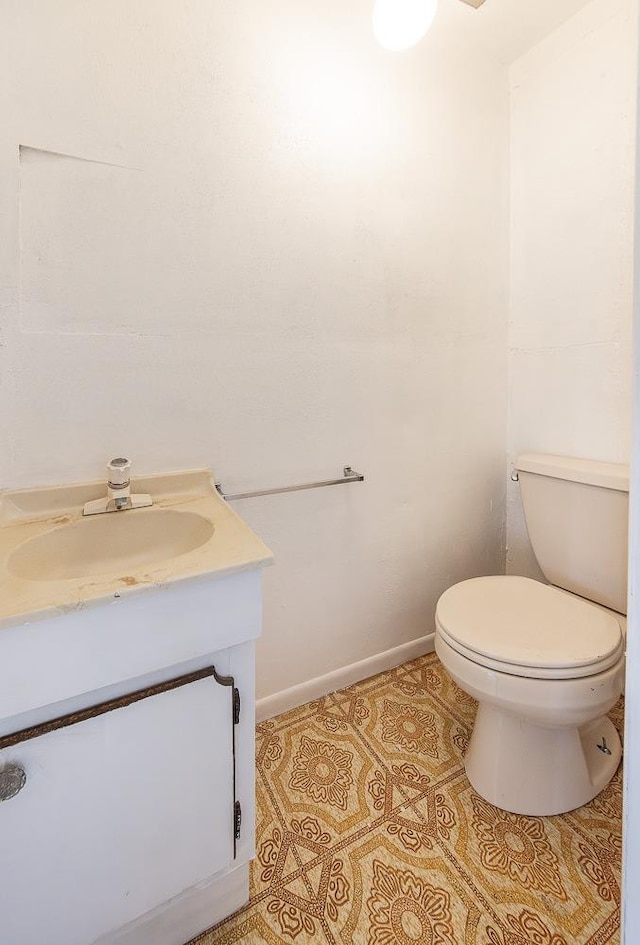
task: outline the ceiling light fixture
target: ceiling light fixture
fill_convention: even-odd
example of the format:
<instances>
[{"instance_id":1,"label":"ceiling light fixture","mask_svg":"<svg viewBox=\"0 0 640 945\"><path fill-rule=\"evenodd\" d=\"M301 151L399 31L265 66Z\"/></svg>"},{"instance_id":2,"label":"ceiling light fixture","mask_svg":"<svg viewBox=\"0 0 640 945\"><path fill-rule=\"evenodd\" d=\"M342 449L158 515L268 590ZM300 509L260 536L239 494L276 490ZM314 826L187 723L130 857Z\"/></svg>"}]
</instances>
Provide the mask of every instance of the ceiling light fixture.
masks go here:
<instances>
[{"instance_id":1,"label":"ceiling light fixture","mask_svg":"<svg viewBox=\"0 0 640 945\"><path fill-rule=\"evenodd\" d=\"M437 12L438 0L375 0L373 15L373 28L375 36L380 45L392 51L401 51L418 43L425 35L432 23Z\"/></svg>"}]
</instances>

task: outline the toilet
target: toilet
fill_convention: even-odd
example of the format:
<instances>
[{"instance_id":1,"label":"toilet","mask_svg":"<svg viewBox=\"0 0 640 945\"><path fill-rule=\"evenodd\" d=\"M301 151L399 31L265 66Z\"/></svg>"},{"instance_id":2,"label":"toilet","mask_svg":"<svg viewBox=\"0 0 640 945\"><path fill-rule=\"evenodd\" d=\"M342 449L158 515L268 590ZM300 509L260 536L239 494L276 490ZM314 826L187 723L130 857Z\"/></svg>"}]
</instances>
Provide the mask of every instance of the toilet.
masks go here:
<instances>
[{"instance_id":1,"label":"toilet","mask_svg":"<svg viewBox=\"0 0 640 945\"><path fill-rule=\"evenodd\" d=\"M621 743L616 729L606 715L623 691L625 658L629 473L627 466L531 453L519 456L516 466L525 518L533 550L548 584L518 576L494 576L471 579L450 587L437 603L435 647L439 659L459 687L480 703L465 759L466 774L477 793L497 807L513 813L538 816L559 814L580 807L596 796L614 776L621 758Z\"/></svg>"}]
</instances>

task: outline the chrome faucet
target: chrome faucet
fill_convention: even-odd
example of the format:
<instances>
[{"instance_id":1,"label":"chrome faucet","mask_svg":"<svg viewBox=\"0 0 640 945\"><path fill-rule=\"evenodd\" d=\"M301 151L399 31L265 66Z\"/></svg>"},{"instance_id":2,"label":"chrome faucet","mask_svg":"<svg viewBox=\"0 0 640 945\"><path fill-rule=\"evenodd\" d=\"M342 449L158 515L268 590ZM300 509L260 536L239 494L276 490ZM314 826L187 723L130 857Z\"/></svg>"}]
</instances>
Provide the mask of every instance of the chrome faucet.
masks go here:
<instances>
[{"instance_id":1,"label":"chrome faucet","mask_svg":"<svg viewBox=\"0 0 640 945\"><path fill-rule=\"evenodd\" d=\"M128 459L120 457L112 460L107 467L107 494L105 498L90 501L85 504L83 510L83 515L88 515L119 511L151 506L152 502L151 496L147 494L131 494L130 488L131 484L131 464Z\"/></svg>"}]
</instances>

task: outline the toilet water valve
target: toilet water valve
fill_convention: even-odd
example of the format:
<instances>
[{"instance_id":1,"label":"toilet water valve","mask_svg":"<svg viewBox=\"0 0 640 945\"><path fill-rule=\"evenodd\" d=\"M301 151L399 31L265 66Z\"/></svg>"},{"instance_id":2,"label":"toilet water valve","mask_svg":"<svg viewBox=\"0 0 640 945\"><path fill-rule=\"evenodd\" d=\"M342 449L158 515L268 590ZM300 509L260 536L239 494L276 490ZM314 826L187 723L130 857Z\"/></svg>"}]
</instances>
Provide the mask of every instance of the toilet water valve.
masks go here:
<instances>
[{"instance_id":1,"label":"toilet water valve","mask_svg":"<svg viewBox=\"0 0 640 945\"><path fill-rule=\"evenodd\" d=\"M610 756L612 753L608 747L604 735L602 738L602 742L597 745L597 748L603 753Z\"/></svg>"}]
</instances>

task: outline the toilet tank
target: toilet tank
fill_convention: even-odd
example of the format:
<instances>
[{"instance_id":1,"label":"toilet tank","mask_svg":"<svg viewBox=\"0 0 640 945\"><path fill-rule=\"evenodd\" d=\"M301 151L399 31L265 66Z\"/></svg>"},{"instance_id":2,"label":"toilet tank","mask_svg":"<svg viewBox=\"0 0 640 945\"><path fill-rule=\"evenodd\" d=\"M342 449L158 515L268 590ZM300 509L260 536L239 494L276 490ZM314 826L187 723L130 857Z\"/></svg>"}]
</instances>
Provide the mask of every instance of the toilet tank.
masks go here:
<instances>
[{"instance_id":1,"label":"toilet tank","mask_svg":"<svg viewBox=\"0 0 640 945\"><path fill-rule=\"evenodd\" d=\"M550 583L623 614L627 608L627 551L629 472L627 465L603 463L568 457L529 453L518 457L516 464L527 528L535 555L545 576Z\"/></svg>"}]
</instances>

